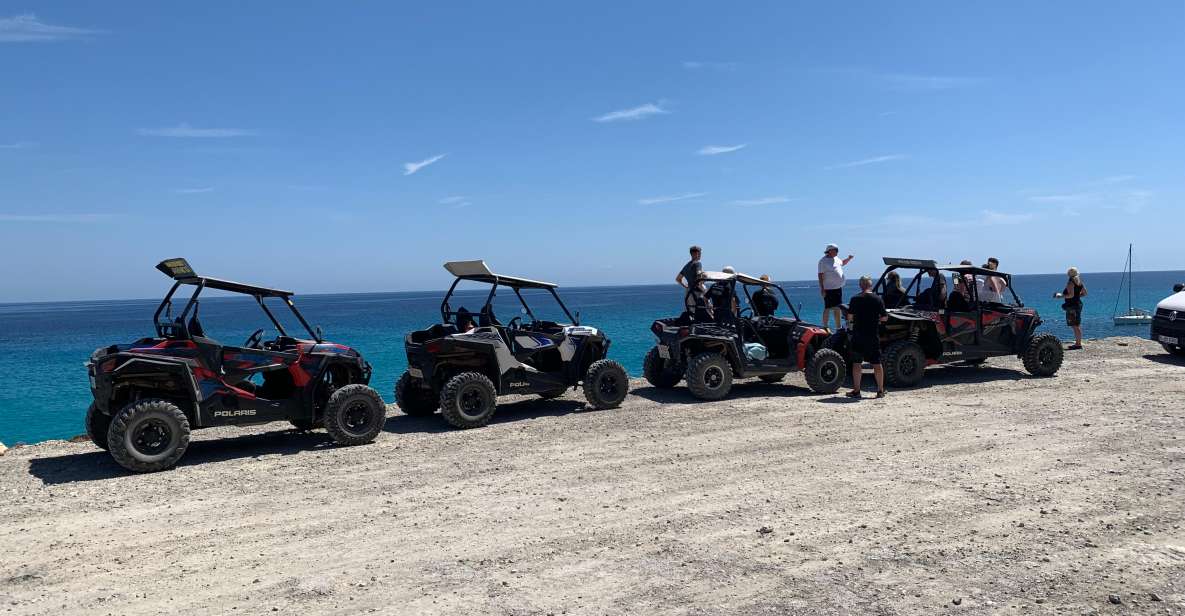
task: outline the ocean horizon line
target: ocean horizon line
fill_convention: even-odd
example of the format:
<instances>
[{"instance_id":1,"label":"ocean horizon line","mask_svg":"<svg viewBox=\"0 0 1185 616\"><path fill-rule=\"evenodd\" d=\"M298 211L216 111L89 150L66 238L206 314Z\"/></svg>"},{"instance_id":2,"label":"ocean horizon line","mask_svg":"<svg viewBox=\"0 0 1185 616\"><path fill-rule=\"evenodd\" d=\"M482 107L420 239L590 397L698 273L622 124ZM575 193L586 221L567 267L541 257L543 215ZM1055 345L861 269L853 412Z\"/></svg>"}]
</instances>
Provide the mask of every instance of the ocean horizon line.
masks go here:
<instances>
[{"instance_id":1,"label":"ocean horizon line","mask_svg":"<svg viewBox=\"0 0 1185 616\"><path fill-rule=\"evenodd\" d=\"M49 305L106 302L130 302L159 301L159 298L151 297L123 298L111 298L87 298L48 300L32 300L0 301L0 307L11 306ZM445 293L448 287L436 289L354 291L295 293L293 297L315 297L363 295L398 294ZM637 283L560 286L558 288L573 290L636 287L653 287L674 284L673 280L669 282ZM1168 274L1176 272L1185 272L1185 269L1165 269L1163 270L1135 270L1135 274ZM1009 273L1013 276L1041 276L1064 275L1064 272L1022 273ZM793 279L791 280L773 280L778 284L816 283L816 279ZM1120 274L1122 271L1082 271L1082 276ZM854 280L849 280L849 285Z\"/></svg>"}]
</instances>

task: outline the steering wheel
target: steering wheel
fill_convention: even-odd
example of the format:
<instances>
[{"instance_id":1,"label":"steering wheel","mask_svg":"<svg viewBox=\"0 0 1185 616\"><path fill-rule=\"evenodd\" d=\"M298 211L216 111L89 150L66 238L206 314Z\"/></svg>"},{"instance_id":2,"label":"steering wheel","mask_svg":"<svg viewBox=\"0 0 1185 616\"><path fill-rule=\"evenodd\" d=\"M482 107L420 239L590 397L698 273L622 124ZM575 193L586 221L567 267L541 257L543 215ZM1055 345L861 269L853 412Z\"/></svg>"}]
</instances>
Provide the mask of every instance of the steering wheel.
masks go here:
<instances>
[{"instance_id":1,"label":"steering wheel","mask_svg":"<svg viewBox=\"0 0 1185 616\"><path fill-rule=\"evenodd\" d=\"M260 345L264 331L264 329L258 329L250 335L244 343L244 347L257 349L261 348Z\"/></svg>"},{"instance_id":2,"label":"steering wheel","mask_svg":"<svg viewBox=\"0 0 1185 616\"><path fill-rule=\"evenodd\" d=\"M516 330L520 329L522 320L520 316L516 316L509 321L507 327L512 330Z\"/></svg>"}]
</instances>

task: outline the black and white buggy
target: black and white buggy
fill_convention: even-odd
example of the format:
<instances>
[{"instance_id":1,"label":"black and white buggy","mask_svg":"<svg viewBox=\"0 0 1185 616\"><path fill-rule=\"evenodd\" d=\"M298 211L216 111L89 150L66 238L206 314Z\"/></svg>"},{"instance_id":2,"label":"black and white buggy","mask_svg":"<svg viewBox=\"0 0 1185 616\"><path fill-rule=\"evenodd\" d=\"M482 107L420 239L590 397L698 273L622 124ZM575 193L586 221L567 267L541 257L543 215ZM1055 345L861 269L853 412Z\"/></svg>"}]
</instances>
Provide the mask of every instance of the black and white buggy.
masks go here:
<instances>
[{"instance_id":1,"label":"black and white buggy","mask_svg":"<svg viewBox=\"0 0 1185 616\"><path fill-rule=\"evenodd\" d=\"M619 363L605 358L611 341L597 328L580 325L578 315L574 318L555 291L556 284L496 274L481 260L447 262L443 267L456 277L440 306L441 322L405 336L408 369L397 382L394 396L400 408L409 415L431 415L439 409L444 419L455 428L472 428L486 425L495 413L497 396L512 394L536 394L546 399L558 397L571 387L582 386L585 398L593 408L604 409L619 406L628 392L628 375ZM460 305L455 308L449 303L462 280L490 285L482 306L475 313ZM567 323L537 318L526 298L549 294L554 299ZM500 288L512 290L521 313L503 324L494 313L496 293Z\"/></svg>"}]
</instances>

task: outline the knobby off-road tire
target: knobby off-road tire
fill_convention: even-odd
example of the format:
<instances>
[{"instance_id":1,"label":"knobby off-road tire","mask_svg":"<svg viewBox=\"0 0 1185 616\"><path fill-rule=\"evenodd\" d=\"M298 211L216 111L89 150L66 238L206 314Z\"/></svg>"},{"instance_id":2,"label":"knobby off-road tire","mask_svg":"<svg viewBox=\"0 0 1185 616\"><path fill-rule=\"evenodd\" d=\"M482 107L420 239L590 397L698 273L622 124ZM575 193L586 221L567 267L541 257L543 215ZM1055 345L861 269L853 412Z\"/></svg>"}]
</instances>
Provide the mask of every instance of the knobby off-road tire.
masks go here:
<instances>
[{"instance_id":1,"label":"knobby off-road tire","mask_svg":"<svg viewBox=\"0 0 1185 616\"><path fill-rule=\"evenodd\" d=\"M1056 374L1063 362L1064 352L1060 339L1049 333L1044 333L1032 337L1027 345L1022 359L1025 369L1034 376L1047 377Z\"/></svg>"},{"instance_id":2,"label":"knobby off-road tire","mask_svg":"<svg viewBox=\"0 0 1185 616\"><path fill-rule=\"evenodd\" d=\"M910 387L920 383L924 375L926 361L923 349L915 342L904 340L891 343L883 352L883 367L887 384L897 387Z\"/></svg>"},{"instance_id":3,"label":"knobby off-road tire","mask_svg":"<svg viewBox=\"0 0 1185 616\"><path fill-rule=\"evenodd\" d=\"M643 364L643 376L652 386L662 389L670 389L675 387L682 378L682 374L670 360L663 359L659 354L657 347L652 347L645 356Z\"/></svg>"},{"instance_id":4,"label":"knobby off-road tire","mask_svg":"<svg viewBox=\"0 0 1185 616\"><path fill-rule=\"evenodd\" d=\"M337 444L348 446L373 442L383 428L386 420L386 406L380 395L371 387L361 384L350 384L337 389L330 397L325 409L323 420L326 430Z\"/></svg>"},{"instance_id":5,"label":"knobby off-road tire","mask_svg":"<svg viewBox=\"0 0 1185 616\"><path fill-rule=\"evenodd\" d=\"M479 372L465 372L452 377L446 384L441 393L440 400L440 407L443 418L452 426L464 429L481 427L489 423L496 409L496 390L489 378Z\"/></svg>"},{"instance_id":6,"label":"knobby off-road tire","mask_svg":"<svg viewBox=\"0 0 1185 616\"><path fill-rule=\"evenodd\" d=\"M689 361L685 376L688 387L695 397L706 400L718 400L727 396L731 389L733 378L733 373L731 365L723 355L713 352L704 352L695 356Z\"/></svg>"},{"instance_id":7,"label":"knobby off-road tire","mask_svg":"<svg viewBox=\"0 0 1185 616\"><path fill-rule=\"evenodd\" d=\"M1185 347L1178 345L1173 345L1169 344L1161 343L1161 345L1166 352L1179 357L1185 357Z\"/></svg>"},{"instance_id":8,"label":"knobby off-road tire","mask_svg":"<svg viewBox=\"0 0 1185 616\"><path fill-rule=\"evenodd\" d=\"M774 384L782 382L787 374L770 374L768 375L762 375L758 377L758 378L765 383Z\"/></svg>"},{"instance_id":9,"label":"knobby off-road tire","mask_svg":"<svg viewBox=\"0 0 1185 616\"><path fill-rule=\"evenodd\" d=\"M586 399L591 406L596 409L606 409L618 407L624 400L628 392L628 375L624 369L618 362L606 358L592 363L586 372L583 381L583 391Z\"/></svg>"},{"instance_id":10,"label":"knobby off-road tire","mask_svg":"<svg viewBox=\"0 0 1185 616\"><path fill-rule=\"evenodd\" d=\"M185 415L179 407L171 402L159 399L144 399L128 404L111 419L107 437L110 453L115 461L127 470L140 473L160 471L173 467L184 454L190 441L190 425Z\"/></svg>"},{"instance_id":11,"label":"knobby off-road tire","mask_svg":"<svg viewBox=\"0 0 1185 616\"><path fill-rule=\"evenodd\" d=\"M413 416L427 416L435 413L439 405L439 398L430 390L419 386L416 379L406 372L398 380L395 389L395 396L397 405L405 414Z\"/></svg>"},{"instance_id":12,"label":"knobby off-road tire","mask_svg":"<svg viewBox=\"0 0 1185 616\"><path fill-rule=\"evenodd\" d=\"M836 350L824 348L815 352L808 361L805 370L805 378L808 385L813 392L823 394L831 394L836 392L842 385L846 376L847 365L842 355Z\"/></svg>"},{"instance_id":13,"label":"knobby off-road tire","mask_svg":"<svg viewBox=\"0 0 1185 616\"><path fill-rule=\"evenodd\" d=\"M96 409L96 404L92 402L88 408L85 419L85 423L86 433L94 445L104 450L109 450L108 432L112 420L110 416L101 413Z\"/></svg>"}]
</instances>

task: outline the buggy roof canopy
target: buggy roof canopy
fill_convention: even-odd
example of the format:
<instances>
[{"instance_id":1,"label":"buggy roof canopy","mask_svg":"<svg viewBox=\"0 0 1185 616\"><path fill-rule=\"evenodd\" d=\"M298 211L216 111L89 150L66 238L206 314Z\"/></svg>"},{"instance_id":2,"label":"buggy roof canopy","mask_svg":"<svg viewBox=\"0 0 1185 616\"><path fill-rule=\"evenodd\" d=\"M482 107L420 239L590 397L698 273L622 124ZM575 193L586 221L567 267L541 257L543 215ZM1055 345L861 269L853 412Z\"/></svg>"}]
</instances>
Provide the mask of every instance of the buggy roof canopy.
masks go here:
<instances>
[{"instance_id":1,"label":"buggy roof canopy","mask_svg":"<svg viewBox=\"0 0 1185 616\"><path fill-rule=\"evenodd\" d=\"M454 261L445 263L444 268L451 274L460 279L470 280L492 284L520 288L554 289L559 285L553 283L496 274L487 266L483 260L471 260L469 261Z\"/></svg>"},{"instance_id":2,"label":"buggy roof canopy","mask_svg":"<svg viewBox=\"0 0 1185 616\"><path fill-rule=\"evenodd\" d=\"M710 271L706 270L701 272L701 280L709 282L726 281L732 280L737 277L737 274L729 273L718 271Z\"/></svg>"},{"instance_id":3,"label":"buggy roof canopy","mask_svg":"<svg viewBox=\"0 0 1185 616\"><path fill-rule=\"evenodd\" d=\"M939 265L935 260L883 257L883 261L887 266L901 268L950 271L965 274L991 276L1009 276L1011 275L997 270L990 270L979 266L956 264L949 264Z\"/></svg>"},{"instance_id":4,"label":"buggy roof canopy","mask_svg":"<svg viewBox=\"0 0 1185 616\"><path fill-rule=\"evenodd\" d=\"M294 292L268 288L231 281L197 275L184 258L175 258L162 261L155 268L181 284L200 285L204 287L260 297L277 297L286 298L292 296Z\"/></svg>"},{"instance_id":5,"label":"buggy roof canopy","mask_svg":"<svg viewBox=\"0 0 1185 616\"><path fill-rule=\"evenodd\" d=\"M776 286L773 282L760 279L744 273L738 273L736 276L737 280L747 285L765 285Z\"/></svg>"}]
</instances>

